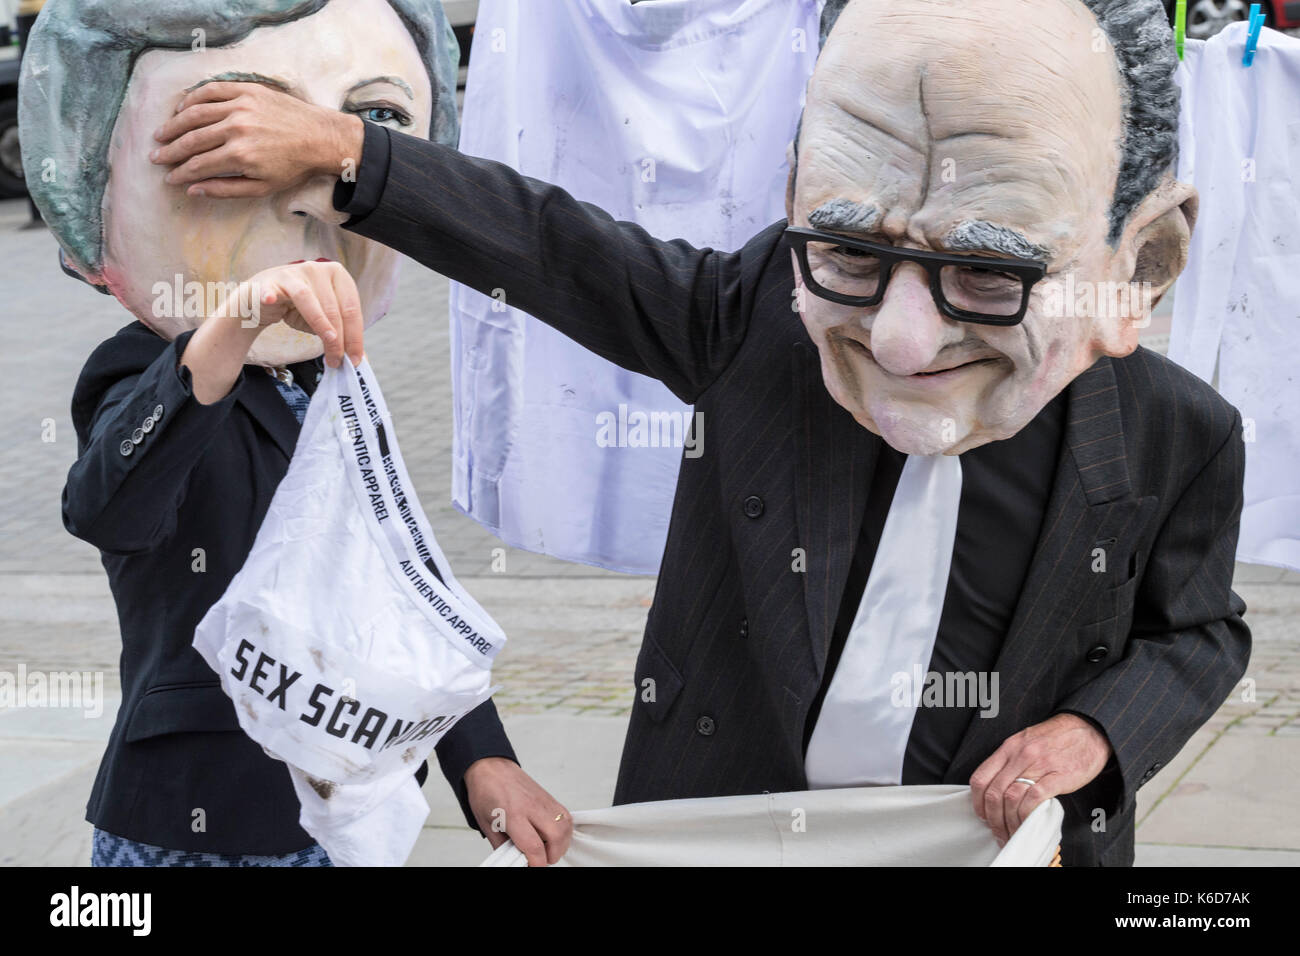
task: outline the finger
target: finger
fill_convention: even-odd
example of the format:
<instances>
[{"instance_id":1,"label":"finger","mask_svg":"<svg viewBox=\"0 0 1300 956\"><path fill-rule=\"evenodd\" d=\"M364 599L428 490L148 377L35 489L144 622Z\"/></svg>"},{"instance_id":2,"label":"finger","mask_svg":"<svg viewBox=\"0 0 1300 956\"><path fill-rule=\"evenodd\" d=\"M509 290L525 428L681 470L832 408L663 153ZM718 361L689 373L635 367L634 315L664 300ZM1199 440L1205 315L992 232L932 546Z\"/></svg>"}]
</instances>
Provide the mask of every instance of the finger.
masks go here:
<instances>
[{"instance_id":1,"label":"finger","mask_svg":"<svg viewBox=\"0 0 1300 956\"><path fill-rule=\"evenodd\" d=\"M506 834L493 830L490 826L481 830L493 849L496 849L506 842L508 838Z\"/></svg>"},{"instance_id":2,"label":"finger","mask_svg":"<svg viewBox=\"0 0 1300 956\"><path fill-rule=\"evenodd\" d=\"M1003 794L1003 799L1001 803L1001 826L999 830L995 830L995 834L1004 842L1009 839L1019 826L1020 820L1018 813L1019 806L1027 794L1033 791L1034 787L1016 778L1007 787Z\"/></svg>"},{"instance_id":3,"label":"finger","mask_svg":"<svg viewBox=\"0 0 1300 956\"><path fill-rule=\"evenodd\" d=\"M227 81L217 81L204 84L198 88L188 91L181 99L176 108L177 114L193 105L205 103L227 102L249 94L252 87L256 85L247 82Z\"/></svg>"},{"instance_id":4,"label":"finger","mask_svg":"<svg viewBox=\"0 0 1300 956\"><path fill-rule=\"evenodd\" d=\"M154 149L150 154L150 162L160 165L175 165L180 164L199 154L216 149L225 144L227 137L227 128L219 125L205 127L188 132L172 142Z\"/></svg>"},{"instance_id":5,"label":"finger","mask_svg":"<svg viewBox=\"0 0 1300 956\"><path fill-rule=\"evenodd\" d=\"M975 770L970 779L972 805L975 813L984 822L988 822L985 804L988 787L1005 765L1010 751L1007 740Z\"/></svg>"},{"instance_id":6,"label":"finger","mask_svg":"<svg viewBox=\"0 0 1300 956\"><path fill-rule=\"evenodd\" d=\"M547 865L547 856L544 843L541 837L530 823L526 820L512 831L508 826L507 830L516 847L525 857L529 867L542 867Z\"/></svg>"},{"instance_id":7,"label":"finger","mask_svg":"<svg viewBox=\"0 0 1300 956\"><path fill-rule=\"evenodd\" d=\"M313 288L303 280L295 276L281 280L280 288L283 294L288 296L296 310L312 331L320 337L325 347L326 361L331 367L337 367L341 364L342 344L333 326L320 306Z\"/></svg>"},{"instance_id":8,"label":"finger","mask_svg":"<svg viewBox=\"0 0 1300 956\"><path fill-rule=\"evenodd\" d=\"M549 864L557 863L569 848L572 835L572 822L567 812L561 808L539 820L533 821L545 844Z\"/></svg>"},{"instance_id":9,"label":"finger","mask_svg":"<svg viewBox=\"0 0 1300 956\"><path fill-rule=\"evenodd\" d=\"M353 278L340 263L330 270L331 283L340 309L345 348L354 365L359 365L364 357L364 320L359 293Z\"/></svg>"},{"instance_id":10,"label":"finger","mask_svg":"<svg viewBox=\"0 0 1300 956\"><path fill-rule=\"evenodd\" d=\"M990 815L988 822L998 840L1005 842L1013 831L1011 821L1015 813L1015 807L1023 796L1025 790L1032 786L1019 779L1037 780L1031 773L1032 766L1025 758L1023 749L1001 769L990 786L984 803Z\"/></svg>"},{"instance_id":11,"label":"finger","mask_svg":"<svg viewBox=\"0 0 1300 956\"><path fill-rule=\"evenodd\" d=\"M259 177L248 175L252 164L230 144L227 144L192 157L169 171L164 178L169 185L185 185L207 179L240 177L254 179Z\"/></svg>"},{"instance_id":12,"label":"finger","mask_svg":"<svg viewBox=\"0 0 1300 956\"><path fill-rule=\"evenodd\" d=\"M1064 775L1050 770L1037 776L1032 767L1024 776L1037 782L1033 787L1025 787L1023 795L1016 804L1012 813L1008 815L1008 823L1011 834L1015 832L1041 803L1065 791L1060 790Z\"/></svg>"},{"instance_id":13,"label":"finger","mask_svg":"<svg viewBox=\"0 0 1300 956\"><path fill-rule=\"evenodd\" d=\"M326 264L314 264L305 268L304 278L311 286L323 313L339 339L341 361L342 353L348 346L344 333L339 305L331 280L332 269Z\"/></svg>"},{"instance_id":14,"label":"finger","mask_svg":"<svg viewBox=\"0 0 1300 956\"><path fill-rule=\"evenodd\" d=\"M190 106L172 115L155 131L154 138L163 143L169 143L183 135L197 129L214 125L225 119L236 108L233 102L222 102Z\"/></svg>"},{"instance_id":15,"label":"finger","mask_svg":"<svg viewBox=\"0 0 1300 956\"><path fill-rule=\"evenodd\" d=\"M186 188L186 195L196 198L260 198L269 195L272 191L271 185L261 180L242 177L221 177L199 181Z\"/></svg>"}]
</instances>

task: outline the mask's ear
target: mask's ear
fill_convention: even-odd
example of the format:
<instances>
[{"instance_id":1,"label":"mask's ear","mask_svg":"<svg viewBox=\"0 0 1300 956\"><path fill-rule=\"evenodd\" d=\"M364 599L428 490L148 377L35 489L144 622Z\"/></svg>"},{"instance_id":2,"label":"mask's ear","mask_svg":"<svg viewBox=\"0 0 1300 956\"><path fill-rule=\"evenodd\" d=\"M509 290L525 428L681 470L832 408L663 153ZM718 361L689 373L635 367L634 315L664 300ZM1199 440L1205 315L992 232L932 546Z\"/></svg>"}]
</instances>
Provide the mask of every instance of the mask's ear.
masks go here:
<instances>
[{"instance_id":1,"label":"mask's ear","mask_svg":"<svg viewBox=\"0 0 1300 956\"><path fill-rule=\"evenodd\" d=\"M1149 325L1152 311L1186 266L1191 235L1197 217L1199 198L1194 187L1168 176L1131 214L1113 258L1114 294L1108 294L1106 302L1098 295L1093 338L1101 352L1112 357L1124 357L1136 350L1140 330Z\"/></svg>"},{"instance_id":2,"label":"mask's ear","mask_svg":"<svg viewBox=\"0 0 1300 956\"><path fill-rule=\"evenodd\" d=\"M61 270L67 275L84 282L90 285L98 291L107 295L112 294L109 288L99 280L99 275L91 276L84 273L71 263L61 247L58 253Z\"/></svg>"}]
</instances>

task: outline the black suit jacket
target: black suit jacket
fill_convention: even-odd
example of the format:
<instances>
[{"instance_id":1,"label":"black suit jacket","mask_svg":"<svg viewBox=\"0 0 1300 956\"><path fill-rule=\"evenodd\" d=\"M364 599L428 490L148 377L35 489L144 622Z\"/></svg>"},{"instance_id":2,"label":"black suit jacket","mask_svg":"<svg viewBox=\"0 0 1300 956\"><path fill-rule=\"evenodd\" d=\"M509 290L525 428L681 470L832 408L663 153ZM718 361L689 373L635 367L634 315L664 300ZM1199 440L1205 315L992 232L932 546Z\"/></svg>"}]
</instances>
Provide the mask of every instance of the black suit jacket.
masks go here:
<instances>
[{"instance_id":1,"label":"black suit jacket","mask_svg":"<svg viewBox=\"0 0 1300 956\"><path fill-rule=\"evenodd\" d=\"M78 458L70 470L62 498L67 530L99 548L117 608L123 646L121 658L122 702L87 806L87 820L112 833L165 848L222 853L285 854L314 842L298 825L299 806L285 765L268 757L240 728L232 705L211 669L191 645L194 629L245 561L274 492L286 471L301 426L267 373L248 365L226 398L205 407L192 396L189 370L177 365L192 332L169 343L136 321L99 346L87 361L75 389L71 413L78 437ZM465 717L438 745L439 760L473 827L462 777L469 764L480 757L514 755L490 700ZM292 366L296 381L311 393L323 367L319 360Z\"/></svg>"},{"instance_id":2,"label":"black suit jacket","mask_svg":"<svg viewBox=\"0 0 1300 956\"><path fill-rule=\"evenodd\" d=\"M617 784L616 803L804 789L802 731L821 681L880 441L833 401L822 380L818 355L793 307L793 265L778 222L732 254L660 240L548 185L427 141L370 127L355 192L339 186L335 205L357 213L347 225L485 293L501 288L508 300L625 369L656 377L705 417L707 439L700 457L683 459L661 571L634 677L637 693ZM1243 603L1231 590L1245 459L1239 415L1204 382L1145 348L1125 359L1102 359L1069 386L1066 429L1035 557L997 662L1001 708L996 717L973 718L945 780L960 785L1007 737L1060 711L1080 712L1104 730L1116 755L1107 772L1066 798L1063 858L1068 865L1132 863L1135 792L1169 761L1225 698L1244 670L1250 650ZM796 548L806 553L806 573L794 572Z\"/></svg>"}]
</instances>

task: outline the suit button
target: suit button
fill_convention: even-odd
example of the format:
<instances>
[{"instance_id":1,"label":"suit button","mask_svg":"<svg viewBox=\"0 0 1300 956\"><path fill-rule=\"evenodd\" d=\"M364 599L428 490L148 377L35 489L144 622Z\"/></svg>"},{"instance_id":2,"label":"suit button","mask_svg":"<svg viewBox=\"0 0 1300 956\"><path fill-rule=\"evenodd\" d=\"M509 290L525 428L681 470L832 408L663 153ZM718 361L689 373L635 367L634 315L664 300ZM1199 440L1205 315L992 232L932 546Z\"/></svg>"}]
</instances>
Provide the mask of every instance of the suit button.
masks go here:
<instances>
[{"instance_id":1,"label":"suit button","mask_svg":"<svg viewBox=\"0 0 1300 956\"><path fill-rule=\"evenodd\" d=\"M120 454L125 457L129 457L134 451L134 444L129 440L123 440L119 447Z\"/></svg>"},{"instance_id":2,"label":"suit button","mask_svg":"<svg viewBox=\"0 0 1300 956\"><path fill-rule=\"evenodd\" d=\"M715 730L715 723L713 719L707 715L699 717L695 725L697 733L703 736L709 736L713 734Z\"/></svg>"},{"instance_id":3,"label":"suit button","mask_svg":"<svg viewBox=\"0 0 1300 956\"><path fill-rule=\"evenodd\" d=\"M746 516L750 518L757 518L763 514L764 510L764 504L762 499L756 496L751 496L746 498L743 504L743 509Z\"/></svg>"},{"instance_id":4,"label":"suit button","mask_svg":"<svg viewBox=\"0 0 1300 956\"><path fill-rule=\"evenodd\" d=\"M145 418L141 425L141 430L146 434L150 433L153 429L155 425L155 419L151 416Z\"/></svg>"},{"instance_id":5,"label":"suit button","mask_svg":"<svg viewBox=\"0 0 1300 956\"><path fill-rule=\"evenodd\" d=\"M1097 663L1103 660L1109 654L1109 648L1105 645L1097 645L1087 652L1086 660L1091 663Z\"/></svg>"},{"instance_id":6,"label":"suit button","mask_svg":"<svg viewBox=\"0 0 1300 956\"><path fill-rule=\"evenodd\" d=\"M156 423L163 416L164 410L164 406L161 404L156 404L153 410L152 416Z\"/></svg>"},{"instance_id":7,"label":"suit button","mask_svg":"<svg viewBox=\"0 0 1300 956\"><path fill-rule=\"evenodd\" d=\"M744 618L740 624L739 635L742 639L747 638L749 631L747 618Z\"/></svg>"},{"instance_id":8,"label":"suit button","mask_svg":"<svg viewBox=\"0 0 1300 956\"><path fill-rule=\"evenodd\" d=\"M138 445L144 440L144 430L141 428L137 428L132 432L130 440L133 444Z\"/></svg>"}]
</instances>

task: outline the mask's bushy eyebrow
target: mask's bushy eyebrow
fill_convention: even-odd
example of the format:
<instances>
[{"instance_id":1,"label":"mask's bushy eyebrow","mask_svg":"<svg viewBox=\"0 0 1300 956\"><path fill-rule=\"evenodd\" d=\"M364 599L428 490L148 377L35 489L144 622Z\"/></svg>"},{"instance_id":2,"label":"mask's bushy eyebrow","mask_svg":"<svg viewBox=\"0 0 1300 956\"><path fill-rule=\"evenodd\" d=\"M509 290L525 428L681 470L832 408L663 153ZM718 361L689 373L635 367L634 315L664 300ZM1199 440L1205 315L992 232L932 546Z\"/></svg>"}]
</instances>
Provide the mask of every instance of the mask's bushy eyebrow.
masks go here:
<instances>
[{"instance_id":1,"label":"mask's bushy eyebrow","mask_svg":"<svg viewBox=\"0 0 1300 956\"><path fill-rule=\"evenodd\" d=\"M809 214L809 223L813 228L831 231L869 235L876 231L881 219L881 213L877 207L857 202L844 198L836 198L820 205Z\"/></svg>"},{"instance_id":2,"label":"mask's bushy eyebrow","mask_svg":"<svg viewBox=\"0 0 1300 956\"><path fill-rule=\"evenodd\" d=\"M1031 242L1021 233L1011 228L980 220L968 220L958 224L944 236L944 246L950 252L991 252L1015 258L1050 261L1053 257L1052 250Z\"/></svg>"}]
</instances>

